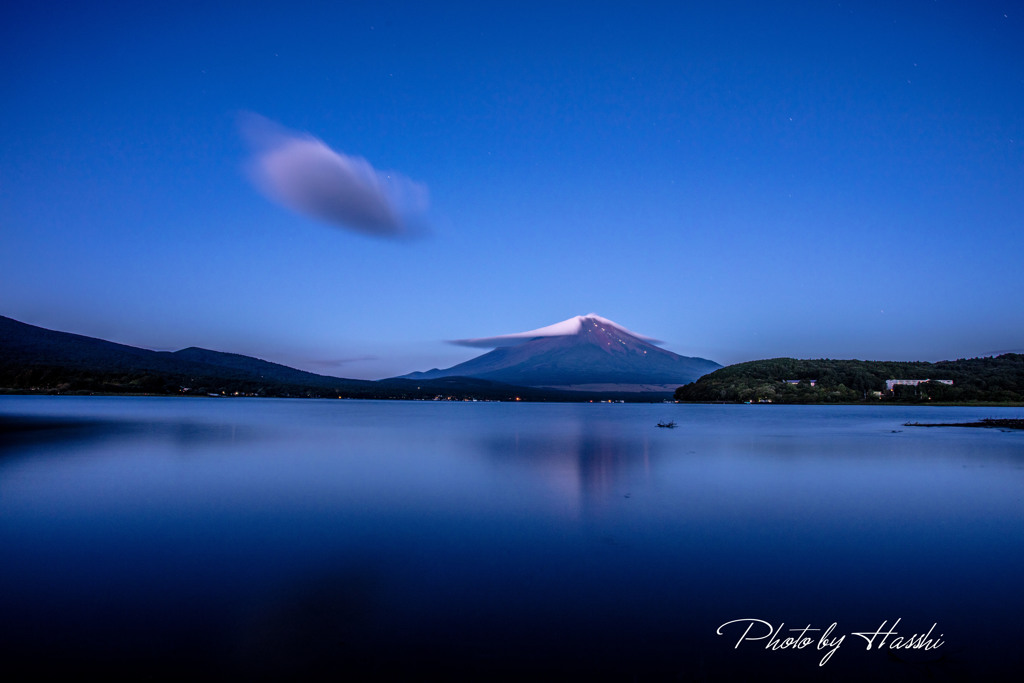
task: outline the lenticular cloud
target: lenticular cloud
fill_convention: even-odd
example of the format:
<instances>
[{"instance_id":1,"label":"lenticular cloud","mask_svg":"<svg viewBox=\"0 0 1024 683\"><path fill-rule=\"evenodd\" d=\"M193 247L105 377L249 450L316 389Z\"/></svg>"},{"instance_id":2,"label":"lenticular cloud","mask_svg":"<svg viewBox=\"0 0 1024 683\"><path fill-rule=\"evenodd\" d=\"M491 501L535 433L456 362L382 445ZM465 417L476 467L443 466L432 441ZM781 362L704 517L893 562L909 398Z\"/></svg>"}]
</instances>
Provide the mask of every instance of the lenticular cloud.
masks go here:
<instances>
[{"instance_id":1,"label":"lenticular cloud","mask_svg":"<svg viewBox=\"0 0 1024 683\"><path fill-rule=\"evenodd\" d=\"M253 154L247 169L255 186L269 198L294 211L325 222L374 235L392 237L408 235L421 225L427 206L426 188L397 173L377 171L364 159L343 154L332 149L319 139L287 130L260 116L248 115L242 122L242 131L252 147Z\"/></svg>"}]
</instances>

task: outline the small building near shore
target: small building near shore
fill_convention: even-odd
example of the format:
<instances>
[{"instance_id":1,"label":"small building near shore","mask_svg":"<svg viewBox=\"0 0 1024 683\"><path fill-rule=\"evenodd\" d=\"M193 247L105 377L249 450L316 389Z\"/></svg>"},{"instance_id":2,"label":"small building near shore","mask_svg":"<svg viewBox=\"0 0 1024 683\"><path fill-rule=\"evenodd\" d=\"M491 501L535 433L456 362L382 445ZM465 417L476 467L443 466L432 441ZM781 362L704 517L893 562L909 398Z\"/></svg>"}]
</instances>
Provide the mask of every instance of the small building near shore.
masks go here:
<instances>
[{"instance_id":1,"label":"small building near shore","mask_svg":"<svg viewBox=\"0 0 1024 683\"><path fill-rule=\"evenodd\" d=\"M953 386L953 380L941 379L934 380L928 379L890 379L886 381L886 390L890 392L894 391L894 386L899 385L903 385L916 386L922 383L931 382L935 382Z\"/></svg>"},{"instance_id":2,"label":"small building near shore","mask_svg":"<svg viewBox=\"0 0 1024 683\"><path fill-rule=\"evenodd\" d=\"M809 383L811 387L812 386L816 386L817 380L815 379L808 379L804 380L796 379L788 379L783 381L788 384L798 384L805 381Z\"/></svg>"}]
</instances>

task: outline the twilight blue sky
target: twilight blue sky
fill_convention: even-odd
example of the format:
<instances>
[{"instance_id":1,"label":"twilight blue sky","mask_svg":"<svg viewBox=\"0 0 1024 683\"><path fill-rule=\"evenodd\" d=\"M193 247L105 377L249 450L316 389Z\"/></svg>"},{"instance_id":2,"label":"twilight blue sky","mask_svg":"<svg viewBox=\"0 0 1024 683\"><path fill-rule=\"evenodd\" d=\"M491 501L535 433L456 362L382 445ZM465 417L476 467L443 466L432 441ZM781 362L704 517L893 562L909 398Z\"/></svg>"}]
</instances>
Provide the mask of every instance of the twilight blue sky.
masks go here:
<instances>
[{"instance_id":1,"label":"twilight blue sky","mask_svg":"<svg viewBox=\"0 0 1024 683\"><path fill-rule=\"evenodd\" d=\"M688 3L172 3L78 3L72 8L25 3L6 8L0 43L0 314L38 325L160 350L195 345L248 354L327 374L372 379L459 362L480 353L442 340L516 333L592 311L665 342L669 350L728 363L774 356L935 360L1024 350L1024 3L929 1L918 2ZM362 178L392 179L429 194L429 209L418 208L411 237L343 226L273 195L251 172L261 153L246 129L253 120L281 135L372 164Z\"/></svg>"}]
</instances>

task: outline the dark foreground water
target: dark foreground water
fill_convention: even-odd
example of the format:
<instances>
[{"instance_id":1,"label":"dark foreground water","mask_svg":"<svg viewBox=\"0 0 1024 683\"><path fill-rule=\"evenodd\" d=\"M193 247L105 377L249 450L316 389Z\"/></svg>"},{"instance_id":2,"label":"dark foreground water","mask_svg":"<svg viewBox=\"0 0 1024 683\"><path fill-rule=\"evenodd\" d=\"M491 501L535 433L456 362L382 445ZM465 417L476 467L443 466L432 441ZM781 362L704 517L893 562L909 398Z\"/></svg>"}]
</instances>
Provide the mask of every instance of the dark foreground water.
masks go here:
<instances>
[{"instance_id":1,"label":"dark foreground water","mask_svg":"<svg viewBox=\"0 0 1024 683\"><path fill-rule=\"evenodd\" d=\"M903 427L907 420L946 422L997 416L1020 417L1021 409L522 404L123 398L0 397L0 659L7 671L96 672L120 676L183 675L301 678L487 679L506 672L522 679L679 680L986 680L1021 671L1024 633L1024 433L987 429ZM769 648L775 629L780 647L807 627L805 648ZM675 430L655 427L668 418L680 424Z\"/></svg>"}]
</instances>

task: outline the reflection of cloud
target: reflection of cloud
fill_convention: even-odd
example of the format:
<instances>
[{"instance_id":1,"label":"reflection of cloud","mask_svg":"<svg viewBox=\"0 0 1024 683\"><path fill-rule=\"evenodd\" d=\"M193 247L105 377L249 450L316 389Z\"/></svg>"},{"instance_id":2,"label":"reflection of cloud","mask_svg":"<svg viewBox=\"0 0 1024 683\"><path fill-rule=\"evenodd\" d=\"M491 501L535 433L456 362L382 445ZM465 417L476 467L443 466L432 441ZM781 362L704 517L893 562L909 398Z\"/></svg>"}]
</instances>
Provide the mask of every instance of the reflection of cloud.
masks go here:
<instances>
[{"instance_id":1,"label":"reflection of cloud","mask_svg":"<svg viewBox=\"0 0 1024 683\"><path fill-rule=\"evenodd\" d=\"M370 636L385 610L382 575L372 562L357 557L345 565L330 559L324 559L315 567L322 570L304 576L299 568L293 570L288 581L259 595L254 599L249 613L233 621L234 633L232 667L241 672L243 678L283 677L320 678L325 671L344 668L352 671L353 663L384 655L371 648L385 649L384 640Z\"/></svg>"},{"instance_id":2,"label":"reflection of cloud","mask_svg":"<svg viewBox=\"0 0 1024 683\"><path fill-rule=\"evenodd\" d=\"M247 114L241 121L241 130L253 152L247 170L253 182L267 197L299 213L333 224L380 236L406 236L421 224L428 204L426 187L396 173L377 171L364 159L336 152L319 139L288 130L256 114Z\"/></svg>"}]
</instances>

